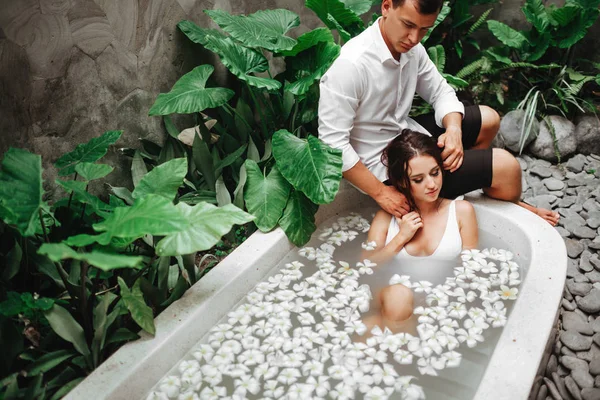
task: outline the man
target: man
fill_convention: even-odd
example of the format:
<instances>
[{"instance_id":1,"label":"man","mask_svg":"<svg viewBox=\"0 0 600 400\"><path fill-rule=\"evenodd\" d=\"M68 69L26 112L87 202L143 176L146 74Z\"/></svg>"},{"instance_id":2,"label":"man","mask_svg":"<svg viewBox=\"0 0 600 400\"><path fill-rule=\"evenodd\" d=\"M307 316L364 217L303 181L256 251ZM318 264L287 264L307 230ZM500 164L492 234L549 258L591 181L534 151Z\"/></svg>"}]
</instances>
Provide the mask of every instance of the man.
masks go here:
<instances>
[{"instance_id":1,"label":"man","mask_svg":"<svg viewBox=\"0 0 600 400\"><path fill-rule=\"evenodd\" d=\"M444 161L444 168L450 172L444 182L443 196L452 197L480 188L490 197L517 203L539 215L554 226L558 220L558 213L536 208L519 201L521 194L521 169L516 159L507 151L489 148L499 128L500 118L494 110L486 106L464 106L431 61L420 41L433 26L444 0L382 0L382 16L370 27L343 46L340 55L321 79L319 109L319 137L326 143L343 151L343 177L372 197L388 213L399 217L410 211L405 197L393 187L385 184L387 177L385 166L381 162L381 154L387 143L405 128L428 133L437 138ZM434 107L435 114L421 117L414 120L408 117L415 92Z\"/></svg>"}]
</instances>

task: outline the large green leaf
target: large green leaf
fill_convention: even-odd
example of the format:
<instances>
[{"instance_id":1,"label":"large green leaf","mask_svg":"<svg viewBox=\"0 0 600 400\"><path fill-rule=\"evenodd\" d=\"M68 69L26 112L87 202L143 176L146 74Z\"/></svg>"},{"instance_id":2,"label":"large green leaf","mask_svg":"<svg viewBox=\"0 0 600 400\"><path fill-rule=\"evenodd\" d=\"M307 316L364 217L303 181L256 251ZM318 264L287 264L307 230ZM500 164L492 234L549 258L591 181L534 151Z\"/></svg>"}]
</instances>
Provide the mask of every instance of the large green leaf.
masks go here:
<instances>
[{"instance_id":1,"label":"large green leaf","mask_svg":"<svg viewBox=\"0 0 600 400\"><path fill-rule=\"evenodd\" d=\"M83 162L89 162L93 163L103 157L107 152L109 146L114 143L120 138L122 131L108 131L99 137L93 138L87 143L78 145L72 152L65 154L56 161L55 166L59 171L59 176L66 176L74 173L76 165Z\"/></svg>"},{"instance_id":2,"label":"large green leaf","mask_svg":"<svg viewBox=\"0 0 600 400\"><path fill-rule=\"evenodd\" d=\"M331 29L337 29L337 27L333 24L331 20L335 20L339 25L345 28L353 24L362 24L360 17L349 8L340 0L306 0L304 5L314 11L321 20L326 25Z\"/></svg>"},{"instance_id":3,"label":"large green leaf","mask_svg":"<svg viewBox=\"0 0 600 400\"><path fill-rule=\"evenodd\" d=\"M273 154L277 162L278 167L282 175L298 190L304 192L309 199L318 204L330 203L335 198L342 176L342 162L341 151L330 147L310 134L307 139L300 139L285 130L278 130L273 136Z\"/></svg>"},{"instance_id":4,"label":"large green leaf","mask_svg":"<svg viewBox=\"0 0 600 400\"><path fill-rule=\"evenodd\" d=\"M98 243L102 245L108 245L111 241L111 236L105 233L98 235L79 234L79 235L72 236L61 242L70 246L81 247L87 246L94 243Z\"/></svg>"},{"instance_id":5,"label":"large green leaf","mask_svg":"<svg viewBox=\"0 0 600 400\"><path fill-rule=\"evenodd\" d=\"M0 218L10 225L14 225L23 236L31 236L35 234L39 222L39 211L43 204L42 199L43 194L41 157L21 149L11 148L5 153L0 172Z\"/></svg>"},{"instance_id":6,"label":"large green leaf","mask_svg":"<svg viewBox=\"0 0 600 400\"><path fill-rule=\"evenodd\" d=\"M287 60L287 67L294 71L297 80L285 86L286 90L298 96L304 95L316 81L320 79L334 61L338 56L340 52L340 46L332 42L322 42L302 53L302 55Z\"/></svg>"},{"instance_id":7,"label":"large green leaf","mask_svg":"<svg viewBox=\"0 0 600 400\"><path fill-rule=\"evenodd\" d=\"M109 165L103 164L99 164L83 162L75 166L75 171L85 180L89 181L102 178L106 176L112 172L114 168Z\"/></svg>"},{"instance_id":8,"label":"large green leaf","mask_svg":"<svg viewBox=\"0 0 600 400\"><path fill-rule=\"evenodd\" d=\"M373 4L372 0L341 0L347 8L351 10L356 14L360 16L370 10Z\"/></svg>"},{"instance_id":9,"label":"large green leaf","mask_svg":"<svg viewBox=\"0 0 600 400\"><path fill-rule=\"evenodd\" d=\"M444 71L446 59L445 53L444 49L442 45L438 45L428 48L427 52L430 58L440 73Z\"/></svg>"},{"instance_id":10,"label":"large green leaf","mask_svg":"<svg viewBox=\"0 0 600 400\"><path fill-rule=\"evenodd\" d=\"M148 172L145 162L139 150L136 150L132 159L131 170L131 175L134 188L137 186L142 179Z\"/></svg>"},{"instance_id":11,"label":"large green leaf","mask_svg":"<svg viewBox=\"0 0 600 400\"><path fill-rule=\"evenodd\" d=\"M522 10L527 20L540 32L545 32L548 27L550 23L547 12L541 0L526 0Z\"/></svg>"},{"instance_id":12,"label":"large green leaf","mask_svg":"<svg viewBox=\"0 0 600 400\"><path fill-rule=\"evenodd\" d=\"M229 89L223 88L206 88L205 86L209 76L214 72L214 67L210 65L200 65L181 77L175 84L169 93L161 93L149 111L149 115L187 114L200 112L208 108L216 108L226 103L235 93Z\"/></svg>"},{"instance_id":13,"label":"large green leaf","mask_svg":"<svg viewBox=\"0 0 600 400\"><path fill-rule=\"evenodd\" d=\"M11 279L19 272L23 255L23 251L21 247L17 241L13 239L14 244L11 250L9 251L4 260L5 264L4 269L0 273L1 278L6 281L8 281Z\"/></svg>"},{"instance_id":14,"label":"large green leaf","mask_svg":"<svg viewBox=\"0 0 600 400\"><path fill-rule=\"evenodd\" d=\"M431 34L439 24L443 22L450 13L451 9L447 0L443 4L442 8L436 19L433 26L426 34L421 41L421 43L426 43L429 38Z\"/></svg>"},{"instance_id":15,"label":"large green leaf","mask_svg":"<svg viewBox=\"0 0 600 400\"><path fill-rule=\"evenodd\" d=\"M140 286L140 282L138 279L130 290L127 286L124 280L120 277L118 277L118 281L121 291L121 296L131 315L135 322L145 331L153 335L155 334L154 316L152 310L145 302Z\"/></svg>"},{"instance_id":16,"label":"large green leaf","mask_svg":"<svg viewBox=\"0 0 600 400\"><path fill-rule=\"evenodd\" d=\"M105 203L97 197L87 192L87 182L70 180L71 181L63 181L57 179L55 182L64 188L68 191L72 191L76 195L76 199L82 203L90 205L95 213L102 216L105 216L112 211L114 207Z\"/></svg>"},{"instance_id":17,"label":"large green leaf","mask_svg":"<svg viewBox=\"0 0 600 400\"><path fill-rule=\"evenodd\" d=\"M259 52L249 49L235 42L230 38L215 30L201 28L190 21L181 21L178 26L193 42L202 44L206 48L218 54L223 64L238 78L252 86L269 90L276 90L281 87L281 83L273 79L254 76L250 74L267 71L269 67L267 59Z\"/></svg>"},{"instance_id":18,"label":"large green leaf","mask_svg":"<svg viewBox=\"0 0 600 400\"><path fill-rule=\"evenodd\" d=\"M308 32L301 35L297 40L297 44L290 50L279 53L284 56L295 56L301 52L314 46L322 42L334 42L333 36L330 29L322 27Z\"/></svg>"},{"instance_id":19,"label":"large green leaf","mask_svg":"<svg viewBox=\"0 0 600 400\"><path fill-rule=\"evenodd\" d=\"M275 165L267 177L258 166L257 163L251 160L246 160L245 164L247 175L247 180L244 192L244 198L248 211L256 217L255 224L262 232L267 232L274 228L279 220L287 203L291 187L289 183L281 174Z\"/></svg>"},{"instance_id":20,"label":"large green leaf","mask_svg":"<svg viewBox=\"0 0 600 400\"><path fill-rule=\"evenodd\" d=\"M178 188L183 184L183 180L188 172L188 164L186 158L177 158L159 165L143 177L132 193L133 199L141 198L149 194L153 194L165 197L170 200L174 199L177 193Z\"/></svg>"},{"instance_id":21,"label":"large green leaf","mask_svg":"<svg viewBox=\"0 0 600 400\"><path fill-rule=\"evenodd\" d=\"M28 365L26 369L27 375L29 377L35 376L41 373L45 373L55 367L59 365L65 361L73 357L78 354L68 350L59 350L49 353L45 354L39 358L33 363Z\"/></svg>"},{"instance_id":22,"label":"large green leaf","mask_svg":"<svg viewBox=\"0 0 600 400\"><path fill-rule=\"evenodd\" d=\"M184 215L175 207L171 201L161 196L150 194L139 199L136 199L134 203L131 207L119 207L115 208L113 213L104 221L94 225L95 230L101 232L106 232L112 237L120 237L124 238L141 237L147 234L152 235L166 235L174 233L187 228L189 224Z\"/></svg>"},{"instance_id":23,"label":"large green leaf","mask_svg":"<svg viewBox=\"0 0 600 400\"><path fill-rule=\"evenodd\" d=\"M312 234L316 229L314 216L319 207L313 203L301 192L294 190L289 197L287 205L279 222L279 224L284 231L291 242L300 247L308 242Z\"/></svg>"},{"instance_id":24,"label":"large green leaf","mask_svg":"<svg viewBox=\"0 0 600 400\"><path fill-rule=\"evenodd\" d=\"M184 229L166 236L156 245L156 253L162 256L188 254L195 252L209 249L215 245L225 233L229 232L234 224L241 225L254 220L253 216L230 204L223 207L219 207L206 203L200 203L193 207L184 203L180 203L176 206L180 212L189 222L188 226Z\"/></svg>"},{"instance_id":25,"label":"large green leaf","mask_svg":"<svg viewBox=\"0 0 600 400\"><path fill-rule=\"evenodd\" d=\"M559 48L569 48L585 37L587 30L596 20L600 11L596 9L597 10L590 10L580 11L576 16L574 20L567 24L567 26L562 28L559 32L557 43ZM577 7L568 7L571 8L579 8Z\"/></svg>"},{"instance_id":26,"label":"large green leaf","mask_svg":"<svg viewBox=\"0 0 600 400\"><path fill-rule=\"evenodd\" d=\"M65 340L72 343L77 351L84 356L89 363L91 355L86 341L84 331L81 326L66 309L56 304L54 304L52 308L44 312L44 315L55 333Z\"/></svg>"},{"instance_id":27,"label":"large green leaf","mask_svg":"<svg viewBox=\"0 0 600 400\"><path fill-rule=\"evenodd\" d=\"M70 247L63 243L44 243L38 251L39 254L46 255L53 261L57 262L66 259L73 259L87 262L91 265L106 271L121 268L136 268L142 263L143 259L141 256L130 256L118 254L108 253L96 250L88 253L81 253L74 250Z\"/></svg>"},{"instance_id":28,"label":"large green leaf","mask_svg":"<svg viewBox=\"0 0 600 400\"><path fill-rule=\"evenodd\" d=\"M205 12L226 32L246 46L252 48L259 47L275 52L292 49L297 41L284 35L291 29L299 25L300 21L298 15L288 10L283 9L267 10L262 10L248 16L238 15L232 15L222 10L205 10Z\"/></svg>"},{"instance_id":29,"label":"large green leaf","mask_svg":"<svg viewBox=\"0 0 600 400\"><path fill-rule=\"evenodd\" d=\"M564 27L575 21L573 20L582 12L581 8L576 6L565 6L560 8L554 9L550 14L550 22L561 27Z\"/></svg>"},{"instance_id":30,"label":"large green leaf","mask_svg":"<svg viewBox=\"0 0 600 400\"><path fill-rule=\"evenodd\" d=\"M522 49L527 42L526 38L521 32L517 31L505 24L498 21L492 20L488 20L487 22L489 30L494 34L494 36L504 44L509 47L518 49Z\"/></svg>"}]
</instances>

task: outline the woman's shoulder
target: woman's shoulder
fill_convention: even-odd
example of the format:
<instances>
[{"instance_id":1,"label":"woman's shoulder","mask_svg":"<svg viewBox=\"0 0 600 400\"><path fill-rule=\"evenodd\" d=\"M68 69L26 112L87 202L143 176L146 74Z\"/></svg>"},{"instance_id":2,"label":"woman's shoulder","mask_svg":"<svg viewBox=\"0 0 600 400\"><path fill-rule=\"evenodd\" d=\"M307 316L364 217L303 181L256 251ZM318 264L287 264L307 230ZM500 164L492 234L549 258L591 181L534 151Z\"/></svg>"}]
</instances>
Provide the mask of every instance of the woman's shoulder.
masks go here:
<instances>
[{"instance_id":1,"label":"woman's shoulder","mask_svg":"<svg viewBox=\"0 0 600 400\"><path fill-rule=\"evenodd\" d=\"M469 202L465 200L455 200L456 213L459 220L472 219L475 215L475 211L473 205Z\"/></svg>"},{"instance_id":2,"label":"woman's shoulder","mask_svg":"<svg viewBox=\"0 0 600 400\"><path fill-rule=\"evenodd\" d=\"M381 209L376 212L376 213L373 219L373 223L377 222L381 223L385 222L389 223L392 217L392 215L382 209Z\"/></svg>"}]
</instances>

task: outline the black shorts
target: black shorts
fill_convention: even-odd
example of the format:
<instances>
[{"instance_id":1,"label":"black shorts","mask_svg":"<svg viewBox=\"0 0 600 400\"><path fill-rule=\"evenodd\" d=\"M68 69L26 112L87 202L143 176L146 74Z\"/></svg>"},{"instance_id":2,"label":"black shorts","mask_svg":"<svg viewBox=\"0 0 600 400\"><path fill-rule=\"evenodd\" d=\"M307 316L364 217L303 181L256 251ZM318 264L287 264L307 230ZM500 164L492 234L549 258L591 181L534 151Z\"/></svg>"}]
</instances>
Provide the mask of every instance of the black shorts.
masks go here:
<instances>
[{"instance_id":1,"label":"black shorts","mask_svg":"<svg viewBox=\"0 0 600 400\"><path fill-rule=\"evenodd\" d=\"M441 196L447 198L453 198L471 191L491 186L492 180L492 149L470 149L476 143L481 127L481 114L479 106L465 106L465 113L462 123L462 142L465 150L462 166L452 173L446 172L444 175L444 181L441 193ZM426 114L414 118L414 120L427 129L432 136L436 138L445 132L445 129L438 127L433 114Z\"/></svg>"}]
</instances>

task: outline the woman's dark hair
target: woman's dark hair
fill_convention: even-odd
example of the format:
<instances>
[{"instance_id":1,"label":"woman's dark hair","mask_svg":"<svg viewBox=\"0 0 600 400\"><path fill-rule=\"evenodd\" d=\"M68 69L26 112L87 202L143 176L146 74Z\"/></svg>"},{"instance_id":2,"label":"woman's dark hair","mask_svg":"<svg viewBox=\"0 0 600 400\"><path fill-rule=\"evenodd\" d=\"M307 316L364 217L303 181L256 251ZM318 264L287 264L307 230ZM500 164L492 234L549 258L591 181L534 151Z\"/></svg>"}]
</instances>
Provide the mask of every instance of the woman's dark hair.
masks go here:
<instances>
[{"instance_id":1,"label":"woman's dark hair","mask_svg":"<svg viewBox=\"0 0 600 400\"><path fill-rule=\"evenodd\" d=\"M437 145L437 141L433 138L425 134L408 129L404 129L399 135L390 142L384 150L381 157L382 163L386 166L390 183L402 193L407 199L412 210L417 209L414 199L410 191L410 180L408 174L408 163L412 158L423 155L428 155L434 158L439 167L441 172L443 172L443 161L441 157L441 150Z\"/></svg>"}]
</instances>

